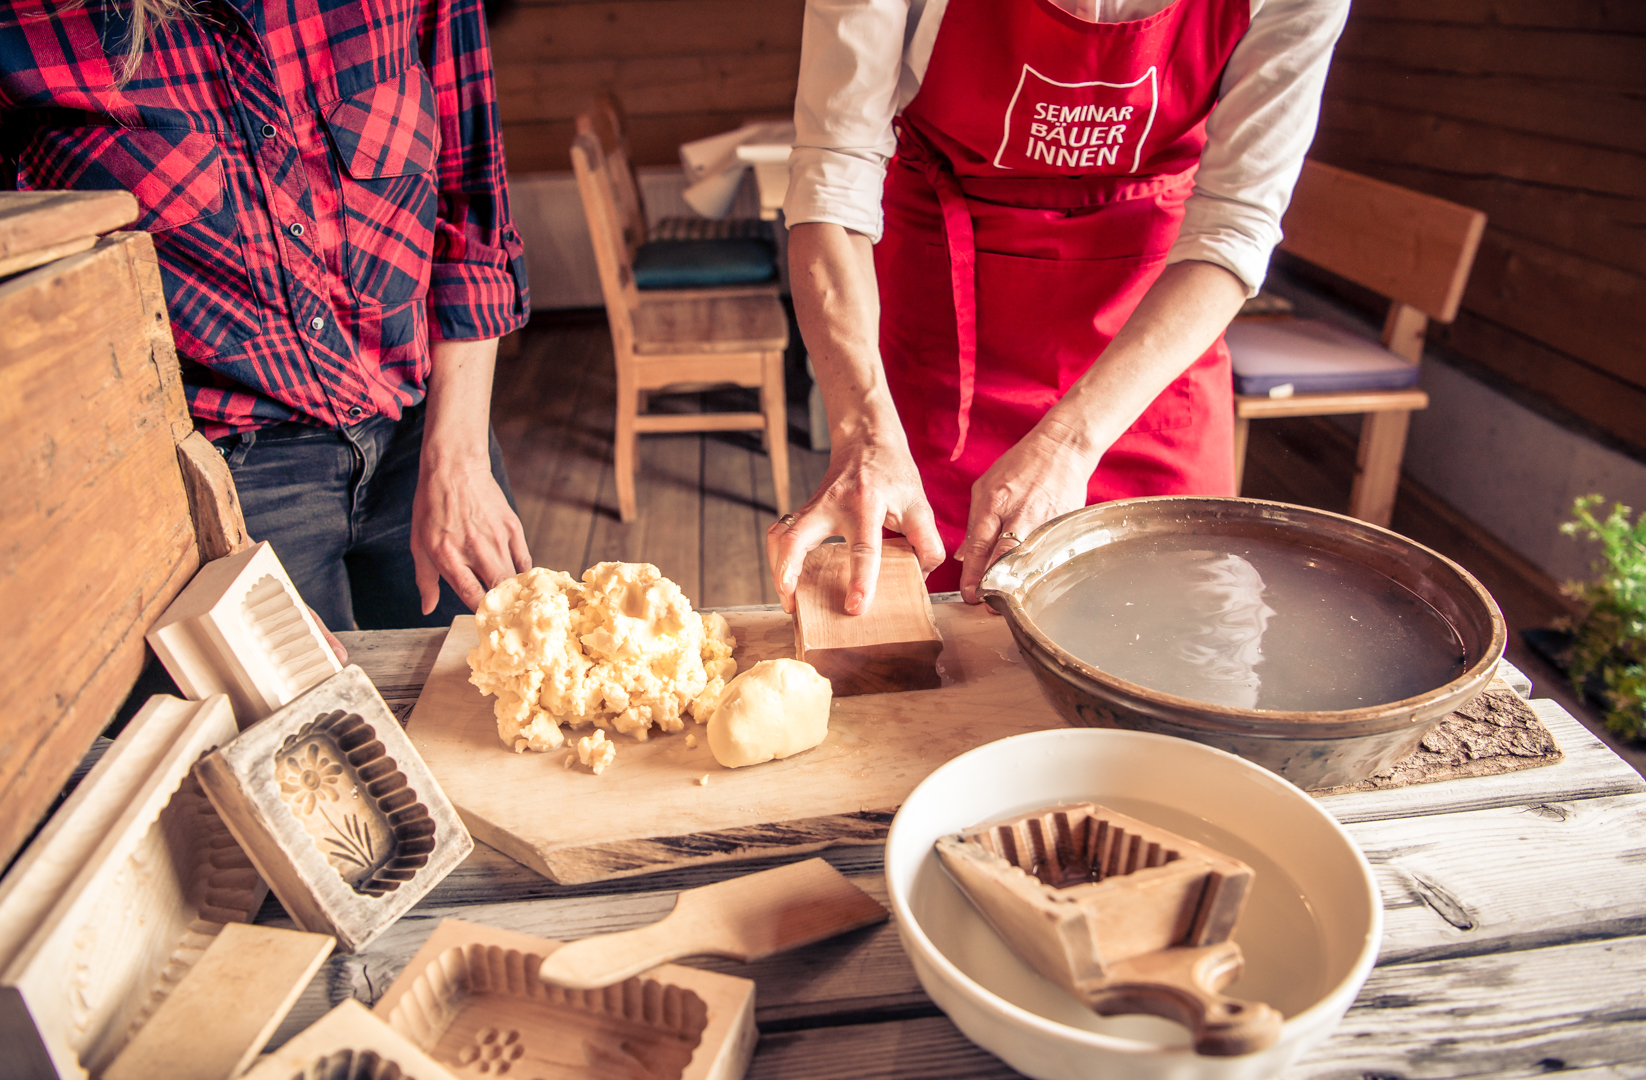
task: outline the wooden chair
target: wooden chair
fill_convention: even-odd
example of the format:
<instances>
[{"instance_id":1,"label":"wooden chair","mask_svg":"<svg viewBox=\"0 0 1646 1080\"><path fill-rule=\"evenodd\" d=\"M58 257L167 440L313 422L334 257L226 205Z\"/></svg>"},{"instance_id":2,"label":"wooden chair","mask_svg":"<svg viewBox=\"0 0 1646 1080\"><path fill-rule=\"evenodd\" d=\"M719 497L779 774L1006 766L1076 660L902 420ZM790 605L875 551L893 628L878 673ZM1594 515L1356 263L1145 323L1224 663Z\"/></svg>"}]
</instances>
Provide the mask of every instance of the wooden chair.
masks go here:
<instances>
[{"instance_id":1,"label":"wooden chair","mask_svg":"<svg viewBox=\"0 0 1646 1080\"><path fill-rule=\"evenodd\" d=\"M784 354L789 340L787 315L774 294L702 290L643 293L636 288L621 215L604 152L592 131L577 135L570 151L595 253L616 358L617 386L615 470L621 520L632 520L637 509L633 474L639 433L764 429L764 442L772 463L778 514L789 510L786 402L784 387ZM690 391L728 385L759 388L761 412L652 415L643 413L642 394L663 390Z\"/></svg>"},{"instance_id":2,"label":"wooden chair","mask_svg":"<svg viewBox=\"0 0 1646 1080\"><path fill-rule=\"evenodd\" d=\"M755 218L666 217L649 224L642 192L631 165L622 107L613 94L600 94L575 120L576 133L594 135L606 156L607 172L631 264L636 268L637 287L646 293L674 291L781 294L781 272L776 263L777 247L771 223ZM740 264L740 280L709 284L692 281L691 262L715 263L723 260L729 251ZM655 256L661 256L665 269L658 276Z\"/></svg>"},{"instance_id":3,"label":"wooden chair","mask_svg":"<svg viewBox=\"0 0 1646 1080\"><path fill-rule=\"evenodd\" d=\"M1449 324L1455 317L1486 221L1484 213L1441 199L1313 161L1307 161L1284 220L1285 237L1280 248L1391 300L1381 339L1384 348L1415 365L1420 362L1428 319ZM1411 410L1427 408L1428 394L1416 387L1393 390L1340 390L1280 397L1236 395L1235 404L1234 458L1238 491L1250 420L1274 417L1364 413L1349 514L1385 527L1391 520Z\"/></svg>"}]
</instances>

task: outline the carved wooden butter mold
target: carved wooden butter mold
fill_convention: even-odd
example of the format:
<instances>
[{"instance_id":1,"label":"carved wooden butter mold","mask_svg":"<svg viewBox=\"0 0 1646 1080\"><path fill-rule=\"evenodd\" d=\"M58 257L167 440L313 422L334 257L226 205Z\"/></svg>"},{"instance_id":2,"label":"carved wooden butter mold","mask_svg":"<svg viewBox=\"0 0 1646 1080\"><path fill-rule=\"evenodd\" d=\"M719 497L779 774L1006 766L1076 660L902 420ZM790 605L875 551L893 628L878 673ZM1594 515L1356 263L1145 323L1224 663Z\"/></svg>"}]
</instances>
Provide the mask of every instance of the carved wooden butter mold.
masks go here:
<instances>
[{"instance_id":1,"label":"carved wooden butter mold","mask_svg":"<svg viewBox=\"0 0 1646 1080\"><path fill-rule=\"evenodd\" d=\"M194 966L225 923L250 921L265 892L257 873L189 772L201 755L236 735L234 719L226 697L215 696L201 703L157 697L128 728L139 739L156 734L156 724L175 724L175 734L160 753L124 756L120 766L89 779L109 787L65 808L70 819L41 838L65 843L70 861L85 858L71 874L47 853L29 863L24 887L48 890L56 897L0 973L0 1077L55 1075L66 1078L100 1075ZM96 844L87 846L88 828L95 831ZM6 895L9 909L17 894Z\"/></svg>"},{"instance_id":2,"label":"carved wooden butter mold","mask_svg":"<svg viewBox=\"0 0 1646 1080\"><path fill-rule=\"evenodd\" d=\"M448 919L440 925L375 1006L374 1012L457 1076L530 1080L624 1076L640 1080L733 1080L745 1072L757 1038L753 1023L753 983L745 979L668 964L599 990L569 990L542 982L537 972L560 943Z\"/></svg>"},{"instance_id":3,"label":"carved wooden butter mold","mask_svg":"<svg viewBox=\"0 0 1646 1080\"><path fill-rule=\"evenodd\" d=\"M200 776L208 794L292 917L306 930L334 935L344 951L357 951L390 925L469 854L474 845L457 814L367 677L352 665L241 734L200 763Z\"/></svg>"},{"instance_id":4,"label":"carved wooden butter mold","mask_svg":"<svg viewBox=\"0 0 1646 1080\"><path fill-rule=\"evenodd\" d=\"M450 1072L358 1002L350 999L341 1003L319 1020L253 1066L238 1080L456 1080Z\"/></svg>"},{"instance_id":5,"label":"carved wooden butter mold","mask_svg":"<svg viewBox=\"0 0 1646 1080\"><path fill-rule=\"evenodd\" d=\"M198 699L214 693L228 693L242 728L263 718L342 669L336 656L267 542L205 565L148 632L147 640L186 696Z\"/></svg>"},{"instance_id":6,"label":"carved wooden butter mold","mask_svg":"<svg viewBox=\"0 0 1646 1080\"><path fill-rule=\"evenodd\" d=\"M1244 961L1238 945L1230 939L1255 876L1246 864L1181 836L1092 803L1041 809L936 842L936 851L945 870L1013 950L1032 967L1103 1016L1145 1011L1183 1024L1194 1032L1197 1052L1218 1055L1245 1054L1271 1044L1278 1037L1281 1015L1267 1005L1225 998L1218 992L1238 977Z\"/></svg>"}]
</instances>

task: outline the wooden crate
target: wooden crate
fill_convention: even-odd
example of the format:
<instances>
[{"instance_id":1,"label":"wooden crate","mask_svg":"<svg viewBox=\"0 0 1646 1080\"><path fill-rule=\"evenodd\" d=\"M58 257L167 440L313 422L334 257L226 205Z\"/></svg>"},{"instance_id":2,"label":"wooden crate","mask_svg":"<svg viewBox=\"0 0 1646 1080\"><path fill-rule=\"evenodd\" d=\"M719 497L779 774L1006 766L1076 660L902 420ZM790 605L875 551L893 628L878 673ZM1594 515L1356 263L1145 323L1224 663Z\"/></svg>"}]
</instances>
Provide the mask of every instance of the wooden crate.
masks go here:
<instances>
[{"instance_id":1,"label":"wooden crate","mask_svg":"<svg viewBox=\"0 0 1646 1080\"><path fill-rule=\"evenodd\" d=\"M152 240L143 233L115 233L79 252L0 281L0 552L0 609L7 613L0 644L8 660L0 676L0 857L1 865L17 851L54 800L82 755L124 700L145 662L144 633L203 561L191 500L215 523L208 558L245 539L226 466L203 437L194 432L185 403ZM90 229L112 227L104 193L93 193L99 218L64 194L47 200L38 193L0 193L0 254L27 263L29 251L52 250L52 237L78 244Z\"/></svg>"}]
</instances>

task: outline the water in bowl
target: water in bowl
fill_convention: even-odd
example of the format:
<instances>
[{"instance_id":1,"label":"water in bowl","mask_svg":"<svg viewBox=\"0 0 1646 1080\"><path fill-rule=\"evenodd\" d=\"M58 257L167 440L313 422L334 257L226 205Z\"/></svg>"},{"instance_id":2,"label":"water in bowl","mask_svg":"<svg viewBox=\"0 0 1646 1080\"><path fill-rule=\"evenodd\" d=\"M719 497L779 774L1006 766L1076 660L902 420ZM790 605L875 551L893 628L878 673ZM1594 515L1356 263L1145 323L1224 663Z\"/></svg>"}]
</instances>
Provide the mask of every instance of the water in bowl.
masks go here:
<instances>
[{"instance_id":1,"label":"water in bowl","mask_svg":"<svg viewBox=\"0 0 1646 1080\"><path fill-rule=\"evenodd\" d=\"M1110 795L1093 799L1102 805L1181 835L1245 862L1254 872L1254 883L1232 938L1241 946L1245 964L1241 976L1221 992L1237 999L1265 1002L1289 1018L1318 1003L1330 990L1328 949L1320 917L1295 879L1272 856L1231 832L1194 815L1149 801ZM950 880L934 852L923 863L909 894L915 921L942 953L971 979L1001 999L1053 1022L1103 1035L1169 1048L1191 1046L1190 1032L1179 1025L1150 1015L1098 1016L1021 959ZM1040 807L1027 806L994 817L1005 818Z\"/></svg>"},{"instance_id":2,"label":"water in bowl","mask_svg":"<svg viewBox=\"0 0 1646 1080\"><path fill-rule=\"evenodd\" d=\"M1119 678L1180 697L1242 709L1314 711L1346 710L1402 700L1443 686L1465 671L1464 647L1452 626L1420 597L1375 570L1340 556L1281 540L1184 535L1126 540L1093 550L1057 568L1037 590L1028 614L1045 634L1073 655Z\"/></svg>"}]
</instances>

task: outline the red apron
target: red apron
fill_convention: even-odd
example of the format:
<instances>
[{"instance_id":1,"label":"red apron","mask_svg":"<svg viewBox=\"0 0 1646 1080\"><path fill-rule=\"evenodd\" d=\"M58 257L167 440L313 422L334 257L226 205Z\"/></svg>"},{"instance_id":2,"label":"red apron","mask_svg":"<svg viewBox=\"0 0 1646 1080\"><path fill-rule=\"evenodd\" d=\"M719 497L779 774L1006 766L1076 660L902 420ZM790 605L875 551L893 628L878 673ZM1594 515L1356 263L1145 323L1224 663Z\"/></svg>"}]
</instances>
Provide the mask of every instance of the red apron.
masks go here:
<instances>
[{"instance_id":1,"label":"red apron","mask_svg":"<svg viewBox=\"0 0 1646 1080\"><path fill-rule=\"evenodd\" d=\"M882 305L881 347L889 384L948 552L956 551L965 535L972 483L1034 426L1106 348L1160 272L1179 228L1226 61L1248 27L1250 0L1181 0L1142 21L1088 24L1045 0L949 0L921 88L898 120L898 150L888 169L884 195L885 235L874 251ZM1088 502L1151 494L1233 494L1232 391L1227 349L1220 338L1110 448L1088 484ZM957 588L961 565L951 557L927 581L933 592Z\"/></svg>"}]
</instances>

